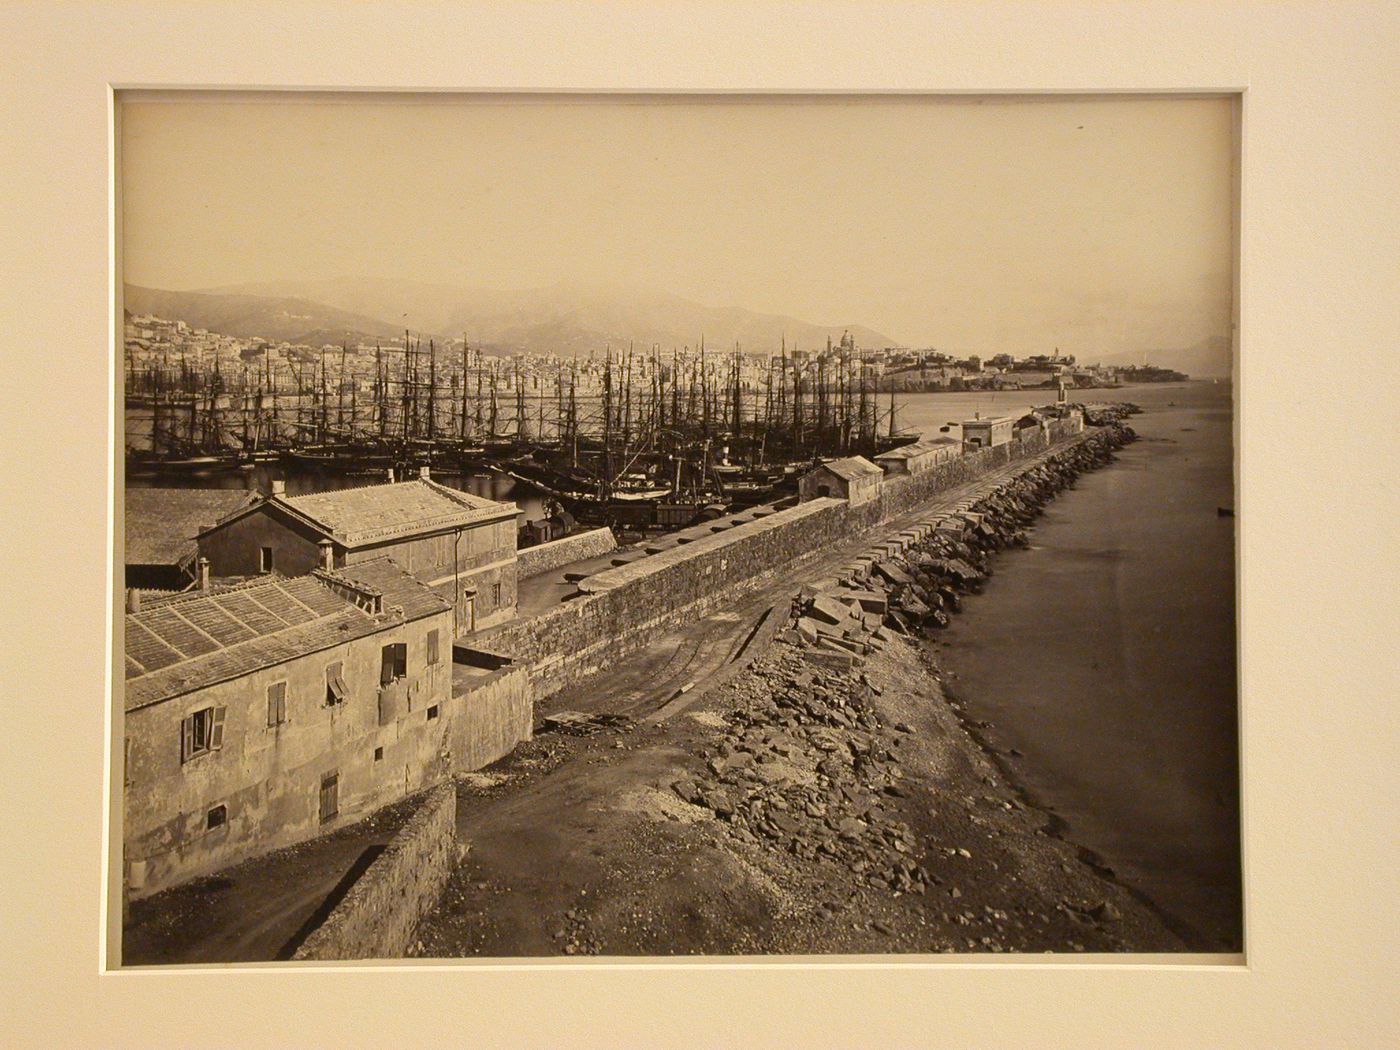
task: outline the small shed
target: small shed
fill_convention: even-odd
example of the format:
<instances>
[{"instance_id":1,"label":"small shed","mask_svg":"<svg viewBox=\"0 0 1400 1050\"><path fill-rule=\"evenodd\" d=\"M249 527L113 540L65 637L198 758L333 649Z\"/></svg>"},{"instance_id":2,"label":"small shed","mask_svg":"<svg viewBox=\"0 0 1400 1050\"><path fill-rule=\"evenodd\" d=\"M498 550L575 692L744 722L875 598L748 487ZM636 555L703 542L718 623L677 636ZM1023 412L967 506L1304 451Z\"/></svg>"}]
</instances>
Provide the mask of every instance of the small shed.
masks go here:
<instances>
[{"instance_id":1,"label":"small shed","mask_svg":"<svg viewBox=\"0 0 1400 1050\"><path fill-rule=\"evenodd\" d=\"M799 480L800 500L804 502L821 497L844 499L852 506L860 505L878 496L880 484L884 474L881 468L863 457L856 456L830 460L821 463Z\"/></svg>"},{"instance_id":2,"label":"small shed","mask_svg":"<svg viewBox=\"0 0 1400 1050\"><path fill-rule=\"evenodd\" d=\"M875 457L875 463L880 466L886 475L917 475L961 454L961 442L949 437L926 438L911 444L892 449Z\"/></svg>"},{"instance_id":3,"label":"small shed","mask_svg":"<svg viewBox=\"0 0 1400 1050\"><path fill-rule=\"evenodd\" d=\"M993 447L1008 443L1012 440L1015 418L1008 416L981 418L965 421L961 424L964 444L972 448L980 448Z\"/></svg>"}]
</instances>

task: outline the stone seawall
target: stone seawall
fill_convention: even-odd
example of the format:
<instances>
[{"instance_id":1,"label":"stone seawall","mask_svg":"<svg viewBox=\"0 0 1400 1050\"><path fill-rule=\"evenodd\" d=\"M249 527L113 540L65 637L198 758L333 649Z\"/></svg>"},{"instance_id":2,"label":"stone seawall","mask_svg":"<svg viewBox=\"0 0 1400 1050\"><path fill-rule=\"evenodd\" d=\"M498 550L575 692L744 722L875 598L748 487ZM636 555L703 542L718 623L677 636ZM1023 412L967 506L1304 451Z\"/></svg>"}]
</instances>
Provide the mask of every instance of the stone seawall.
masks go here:
<instances>
[{"instance_id":1,"label":"stone seawall","mask_svg":"<svg viewBox=\"0 0 1400 1050\"><path fill-rule=\"evenodd\" d=\"M482 644L530 665L536 697L545 697L608 666L669 631L707 615L834 546L913 509L953 487L971 482L1019 459L1032 457L1080 433L1070 422L1059 422L1046 429L1031 432L1026 440L970 453L918 476L903 476L883 481L878 498L853 509L843 500L822 497L587 577L579 583L580 594L539 616L506 624L482 637Z\"/></svg>"},{"instance_id":2,"label":"stone seawall","mask_svg":"<svg viewBox=\"0 0 1400 1050\"><path fill-rule=\"evenodd\" d=\"M821 498L632 563L596 574L582 582L580 595L537 617L506 624L482 638L482 644L530 665L537 696L542 697L600 670L649 643L656 636L705 615L793 567L796 562L849 535L845 501Z\"/></svg>"},{"instance_id":3,"label":"stone seawall","mask_svg":"<svg viewBox=\"0 0 1400 1050\"><path fill-rule=\"evenodd\" d=\"M517 554L517 575L519 579L526 579L574 562L600 556L616 549L618 544L610 528L602 527L534 546L519 550Z\"/></svg>"},{"instance_id":4,"label":"stone seawall","mask_svg":"<svg viewBox=\"0 0 1400 1050\"><path fill-rule=\"evenodd\" d=\"M312 932L293 955L293 960L334 960L401 958L409 951L419 920L435 906L458 858L456 831L456 785L450 781L426 793L422 805L352 886L319 927Z\"/></svg>"}]
</instances>

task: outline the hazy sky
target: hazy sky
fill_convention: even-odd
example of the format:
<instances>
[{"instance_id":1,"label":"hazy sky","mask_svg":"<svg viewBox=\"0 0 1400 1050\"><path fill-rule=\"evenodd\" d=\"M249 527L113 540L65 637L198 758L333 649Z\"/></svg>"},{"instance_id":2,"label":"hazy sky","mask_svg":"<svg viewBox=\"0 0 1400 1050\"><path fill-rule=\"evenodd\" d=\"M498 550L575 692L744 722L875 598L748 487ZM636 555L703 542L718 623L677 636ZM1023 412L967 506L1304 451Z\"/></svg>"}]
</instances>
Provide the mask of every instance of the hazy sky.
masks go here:
<instances>
[{"instance_id":1,"label":"hazy sky","mask_svg":"<svg viewBox=\"0 0 1400 1050\"><path fill-rule=\"evenodd\" d=\"M366 275L499 288L597 281L645 284L705 303L784 313L821 324L862 323L904 342L980 352L1110 352L1185 345L1230 332L1232 110L1226 100L701 102L599 101L288 101L131 102L123 112L124 278L131 283L183 291L251 281Z\"/></svg>"}]
</instances>

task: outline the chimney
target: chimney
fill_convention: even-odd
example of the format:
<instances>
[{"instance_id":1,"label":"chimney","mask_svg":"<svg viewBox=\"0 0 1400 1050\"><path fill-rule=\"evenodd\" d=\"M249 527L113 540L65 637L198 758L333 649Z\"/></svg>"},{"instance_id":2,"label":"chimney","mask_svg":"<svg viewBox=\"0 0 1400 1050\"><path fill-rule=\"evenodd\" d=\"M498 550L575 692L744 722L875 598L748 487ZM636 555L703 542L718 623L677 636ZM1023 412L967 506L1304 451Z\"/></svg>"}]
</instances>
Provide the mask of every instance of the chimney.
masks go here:
<instances>
[{"instance_id":1,"label":"chimney","mask_svg":"<svg viewBox=\"0 0 1400 1050\"><path fill-rule=\"evenodd\" d=\"M198 580L198 590L202 593L208 593L210 589L210 562L208 558L201 556L198 560L197 564Z\"/></svg>"},{"instance_id":2,"label":"chimney","mask_svg":"<svg viewBox=\"0 0 1400 1050\"><path fill-rule=\"evenodd\" d=\"M126 613L136 613L141 611L141 594L138 588L128 588L126 592Z\"/></svg>"},{"instance_id":3,"label":"chimney","mask_svg":"<svg viewBox=\"0 0 1400 1050\"><path fill-rule=\"evenodd\" d=\"M418 475L420 480L426 481L430 479L430 466L420 466Z\"/></svg>"},{"instance_id":4,"label":"chimney","mask_svg":"<svg viewBox=\"0 0 1400 1050\"><path fill-rule=\"evenodd\" d=\"M327 571L332 571L334 568L334 549L333 542L329 539L322 539L318 544L320 555L320 568Z\"/></svg>"}]
</instances>

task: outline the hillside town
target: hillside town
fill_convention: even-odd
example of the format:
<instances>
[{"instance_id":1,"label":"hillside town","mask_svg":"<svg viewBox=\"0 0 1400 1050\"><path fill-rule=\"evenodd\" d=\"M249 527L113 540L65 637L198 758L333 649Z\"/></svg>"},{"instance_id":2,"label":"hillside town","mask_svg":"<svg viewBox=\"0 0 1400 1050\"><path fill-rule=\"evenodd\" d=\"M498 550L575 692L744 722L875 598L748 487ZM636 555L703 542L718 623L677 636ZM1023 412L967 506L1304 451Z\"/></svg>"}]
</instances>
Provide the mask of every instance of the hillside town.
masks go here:
<instances>
[{"instance_id":1,"label":"hillside town","mask_svg":"<svg viewBox=\"0 0 1400 1050\"><path fill-rule=\"evenodd\" d=\"M394 349L382 341L313 345L253 337L230 336L148 314L125 317L124 332L128 391L148 385L156 373L177 384L182 376L217 373L233 388L245 377L269 383L271 389L290 390L326 356L346 363L346 379L362 394L372 393L374 358ZM1074 356L1054 352L1017 358L1003 353L985 359L932 348L889 347L861 348L864 367L877 391L921 392L984 389L1052 388L1062 381L1075 388L1113 387L1128 382L1184 380L1182 373L1147 366L1131 367L1079 364ZM545 352L496 355L474 351L466 337L433 341L444 362L459 360L465 350L474 365L499 373L503 390L512 391L517 381L533 392L554 389L561 368L577 368L580 386L591 391L602 387L601 363L606 347L580 360ZM760 390L766 373L781 357L740 349L740 380L746 391ZM793 345L785 355L796 366L815 370L834 363L842 347L804 348ZM615 354L627 351L622 346L610 348ZM712 348L720 354L735 348ZM696 353L703 338L697 332Z\"/></svg>"}]
</instances>

